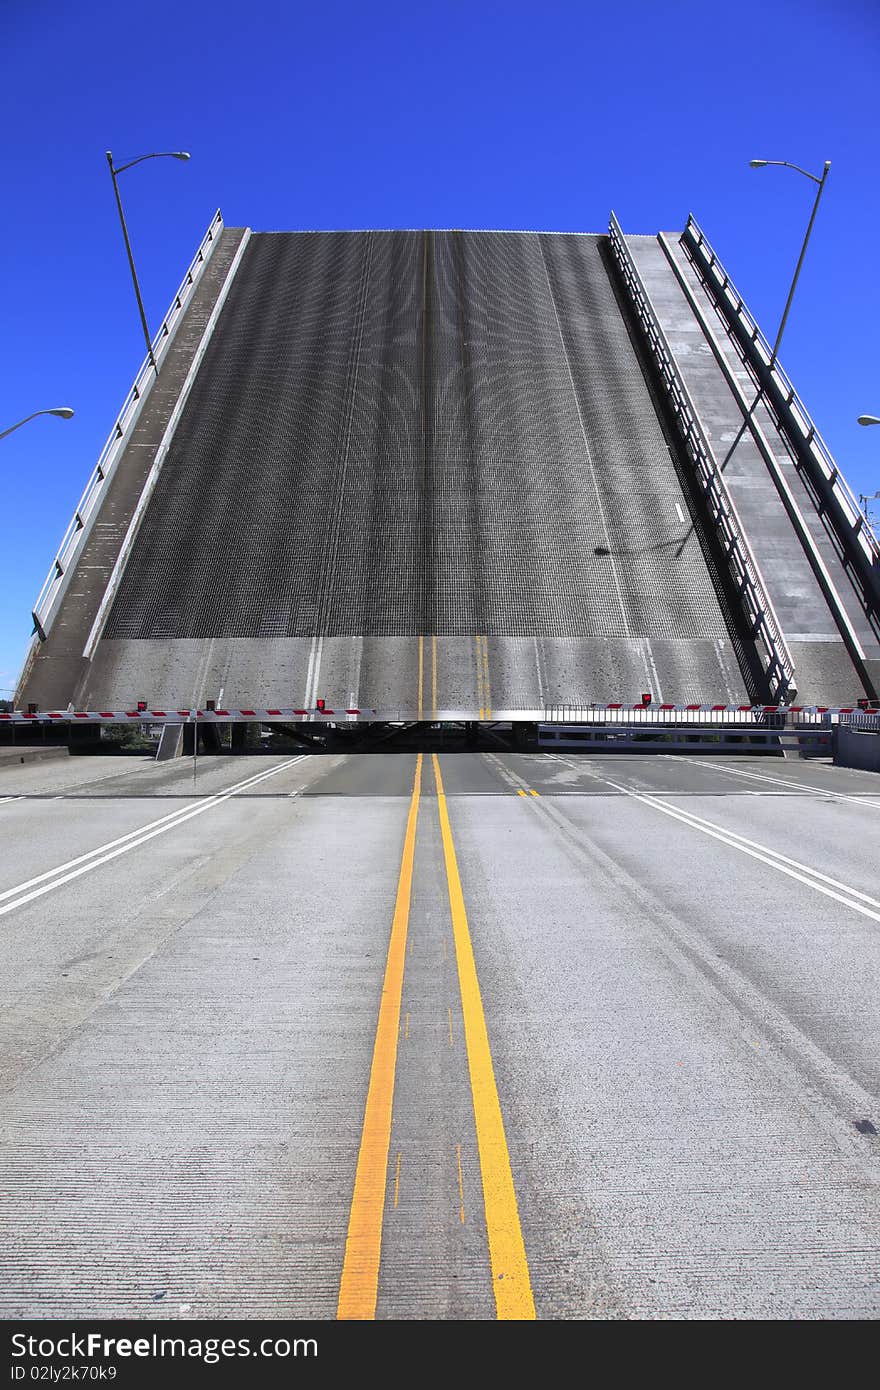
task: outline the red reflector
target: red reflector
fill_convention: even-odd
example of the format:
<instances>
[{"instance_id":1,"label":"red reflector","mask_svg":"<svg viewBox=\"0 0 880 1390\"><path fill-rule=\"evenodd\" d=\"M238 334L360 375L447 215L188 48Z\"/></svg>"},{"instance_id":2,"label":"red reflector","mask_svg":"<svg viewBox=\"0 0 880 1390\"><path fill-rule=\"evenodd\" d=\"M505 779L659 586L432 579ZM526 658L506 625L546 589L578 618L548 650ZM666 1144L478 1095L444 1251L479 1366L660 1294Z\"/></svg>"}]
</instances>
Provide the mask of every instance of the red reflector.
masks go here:
<instances>
[{"instance_id":1,"label":"red reflector","mask_svg":"<svg viewBox=\"0 0 880 1390\"><path fill-rule=\"evenodd\" d=\"M335 712L331 709L321 709L319 712L323 715L327 716L335 714L333 713Z\"/></svg>"},{"instance_id":2,"label":"red reflector","mask_svg":"<svg viewBox=\"0 0 880 1390\"><path fill-rule=\"evenodd\" d=\"M254 716L256 712L252 709L241 709L240 713L245 716Z\"/></svg>"},{"instance_id":3,"label":"red reflector","mask_svg":"<svg viewBox=\"0 0 880 1390\"><path fill-rule=\"evenodd\" d=\"M854 712L853 707L841 707L839 710L840 713L850 713Z\"/></svg>"},{"instance_id":4,"label":"red reflector","mask_svg":"<svg viewBox=\"0 0 880 1390\"><path fill-rule=\"evenodd\" d=\"M774 705L772 706L766 705L762 707L764 713L771 712L778 712L779 706Z\"/></svg>"},{"instance_id":5,"label":"red reflector","mask_svg":"<svg viewBox=\"0 0 880 1390\"><path fill-rule=\"evenodd\" d=\"M753 706L738 706L737 708L738 712L750 712Z\"/></svg>"},{"instance_id":6,"label":"red reflector","mask_svg":"<svg viewBox=\"0 0 880 1390\"><path fill-rule=\"evenodd\" d=\"M353 708L348 710L347 708L346 713L351 714L358 715L362 712L359 709Z\"/></svg>"},{"instance_id":7,"label":"red reflector","mask_svg":"<svg viewBox=\"0 0 880 1390\"><path fill-rule=\"evenodd\" d=\"M0 713L0 719L5 720L11 720L13 716L9 713Z\"/></svg>"},{"instance_id":8,"label":"red reflector","mask_svg":"<svg viewBox=\"0 0 880 1390\"><path fill-rule=\"evenodd\" d=\"M127 717L132 718L136 718L140 717L140 712L136 711L132 711L128 710L130 711L125 711Z\"/></svg>"},{"instance_id":9,"label":"red reflector","mask_svg":"<svg viewBox=\"0 0 880 1390\"><path fill-rule=\"evenodd\" d=\"M609 703L605 708L612 709L621 709L622 705L618 703Z\"/></svg>"},{"instance_id":10,"label":"red reflector","mask_svg":"<svg viewBox=\"0 0 880 1390\"><path fill-rule=\"evenodd\" d=\"M74 718L81 719L88 719L89 717L88 713L74 713Z\"/></svg>"},{"instance_id":11,"label":"red reflector","mask_svg":"<svg viewBox=\"0 0 880 1390\"><path fill-rule=\"evenodd\" d=\"M33 719L37 718L37 714L26 712L20 716L25 719Z\"/></svg>"},{"instance_id":12,"label":"red reflector","mask_svg":"<svg viewBox=\"0 0 880 1390\"><path fill-rule=\"evenodd\" d=\"M802 712L804 707L798 706L790 706L790 712Z\"/></svg>"},{"instance_id":13,"label":"red reflector","mask_svg":"<svg viewBox=\"0 0 880 1390\"><path fill-rule=\"evenodd\" d=\"M302 716L307 715L308 711L304 709L294 709L293 713L298 716Z\"/></svg>"},{"instance_id":14,"label":"red reflector","mask_svg":"<svg viewBox=\"0 0 880 1390\"><path fill-rule=\"evenodd\" d=\"M152 716L161 717L166 717L166 712L159 710L155 710L151 711Z\"/></svg>"},{"instance_id":15,"label":"red reflector","mask_svg":"<svg viewBox=\"0 0 880 1390\"><path fill-rule=\"evenodd\" d=\"M712 708L713 711L722 711L726 709L726 706L718 704L719 705L713 705Z\"/></svg>"},{"instance_id":16,"label":"red reflector","mask_svg":"<svg viewBox=\"0 0 880 1390\"><path fill-rule=\"evenodd\" d=\"M179 709L175 712L181 716L190 716L190 710L186 709Z\"/></svg>"},{"instance_id":17,"label":"red reflector","mask_svg":"<svg viewBox=\"0 0 880 1390\"><path fill-rule=\"evenodd\" d=\"M688 704L685 708L689 711L699 711L702 707L698 704Z\"/></svg>"},{"instance_id":18,"label":"red reflector","mask_svg":"<svg viewBox=\"0 0 880 1390\"><path fill-rule=\"evenodd\" d=\"M65 717L60 713L49 712L46 717L50 719L62 719Z\"/></svg>"},{"instance_id":19,"label":"red reflector","mask_svg":"<svg viewBox=\"0 0 880 1390\"><path fill-rule=\"evenodd\" d=\"M271 715L273 716L282 714L280 709L268 709L266 712L267 715Z\"/></svg>"},{"instance_id":20,"label":"red reflector","mask_svg":"<svg viewBox=\"0 0 880 1390\"><path fill-rule=\"evenodd\" d=\"M822 713L828 712L829 708L830 707L819 706L815 707L817 712Z\"/></svg>"},{"instance_id":21,"label":"red reflector","mask_svg":"<svg viewBox=\"0 0 880 1390\"><path fill-rule=\"evenodd\" d=\"M100 717L109 718L115 718L115 712L100 712Z\"/></svg>"},{"instance_id":22,"label":"red reflector","mask_svg":"<svg viewBox=\"0 0 880 1390\"><path fill-rule=\"evenodd\" d=\"M672 710L675 708L674 704L669 704L663 703L665 704L660 704L659 708L662 710Z\"/></svg>"},{"instance_id":23,"label":"red reflector","mask_svg":"<svg viewBox=\"0 0 880 1390\"><path fill-rule=\"evenodd\" d=\"M226 716L228 717L230 712L228 710L218 709L213 712L217 715Z\"/></svg>"}]
</instances>

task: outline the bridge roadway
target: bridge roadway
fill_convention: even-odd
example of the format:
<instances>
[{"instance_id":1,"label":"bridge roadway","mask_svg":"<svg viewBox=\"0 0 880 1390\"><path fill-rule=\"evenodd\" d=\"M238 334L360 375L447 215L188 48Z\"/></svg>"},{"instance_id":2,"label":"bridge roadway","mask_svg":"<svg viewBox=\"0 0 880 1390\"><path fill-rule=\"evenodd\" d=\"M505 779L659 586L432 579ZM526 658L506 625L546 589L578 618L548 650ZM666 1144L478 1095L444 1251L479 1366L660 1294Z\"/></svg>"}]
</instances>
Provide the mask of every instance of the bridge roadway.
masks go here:
<instances>
[{"instance_id":1,"label":"bridge roadway","mask_svg":"<svg viewBox=\"0 0 880 1390\"><path fill-rule=\"evenodd\" d=\"M864 1318L880 1314L878 1023L880 781L873 775L812 763L752 758L514 755L478 754L220 758L192 764L86 758L18 765L0 772L2 983L0 1030L4 1205L0 1315L21 1317L473 1319Z\"/></svg>"}]
</instances>

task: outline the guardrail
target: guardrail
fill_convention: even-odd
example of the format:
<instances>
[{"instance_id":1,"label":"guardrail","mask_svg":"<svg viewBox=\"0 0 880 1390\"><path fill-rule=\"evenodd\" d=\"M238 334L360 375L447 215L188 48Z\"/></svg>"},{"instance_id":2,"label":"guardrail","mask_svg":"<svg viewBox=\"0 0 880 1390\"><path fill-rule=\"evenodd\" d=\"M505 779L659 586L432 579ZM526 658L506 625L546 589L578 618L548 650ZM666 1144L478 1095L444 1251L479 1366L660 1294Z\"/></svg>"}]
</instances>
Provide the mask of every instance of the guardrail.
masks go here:
<instances>
[{"instance_id":1,"label":"guardrail","mask_svg":"<svg viewBox=\"0 0 880 1390\"><path fill-rule=\"evenodd\" d=\"M612 253L657 367L684 443L694 465L697 482L705 500L753 636L763 653L764 672L772 698L782 701L795 694L794 665L759 568L746 539L745 532L701 422L625 240L620 224L612 210L609 229Z\"/></svg>"},{"instance_id":2,"label":"guardrail","mask_svg":"<svg viewBox=\"0 0 880 1390\"><path fill-rule=\"evenodd\" d=\"M85 488L32 611L34 631L40 641L44 641L54 618L54 612L94 521L104 488L111 477L156 379L156 373L148 355L141 366ZM181 318L215 246L224 225L219 208L208 227L152 343L153 353L157 366L168 348Z\"/></svg>"},{"instance_id":3,"label":"guardrail","mask_svg":"<svg viewBox=\"0 0 880 1390\"><path fill-rule=\"evenodd\" d=\"M533 709L495 711L491 720L479 721L471 710L438 710L436 718L425 722L413 708L380 709L353 707L274 707L194 709L133 702L130 707L116 710L10 711L0 712L0 724L47 723L131 724L136 722L177 724L195 721L220 724L242 722L275 723L458 723L467 722L491 724L512 722L585 723L626 726L655 725L733 726L747 728L789 727L793 724L826 725L848 715L864 716L868 727L880 726L880 710L860 711L856 706L842 707L779 705L705 706L600 704L556 705Z\"/></svg>"},{"instance_id":4,"label":"guardrail","mask_svg":"<svg viewBox=\"0 0 880 1390\"><path fill-rule=\"evenodd\" d=\"M696 220L690 213L680 243L728 325L732 328L743 362L750 367L798 461L802 466L814 497L831 516L846 558L853 558L866 606L880 613L880 543L796 390L777 359L771 366L772 348L730 278Z\"/></svg>"}]
</instances>

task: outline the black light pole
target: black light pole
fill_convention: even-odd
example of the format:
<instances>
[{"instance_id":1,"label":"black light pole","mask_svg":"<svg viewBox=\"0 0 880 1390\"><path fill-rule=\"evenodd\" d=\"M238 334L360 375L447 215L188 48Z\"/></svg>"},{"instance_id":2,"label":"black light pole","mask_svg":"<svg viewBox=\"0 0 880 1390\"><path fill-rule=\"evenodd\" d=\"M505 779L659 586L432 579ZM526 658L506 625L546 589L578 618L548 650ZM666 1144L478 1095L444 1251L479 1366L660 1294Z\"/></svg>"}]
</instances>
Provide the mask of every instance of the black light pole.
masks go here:
<instances>
[{"instance_id":1,"label":"black light pole","mask_svg":"<svg viewBox=\"0 0 880 1390\"><path fill-rule=\"evenodd\" d=\"M793 299L795 290L818 209L820 200L830 167L830 161L825 161L822 175L819 177L787 161L763 160L756 159L749 161L751 168L761 168L771 166L776 166L792 168L818 185L817 193L790 289L769 362L770 370L774 366Z\"/></svg>"},{"instance_id":2,"label":"black light pole","mask_svg":"<svg viewBox=\"0 0 880 1390\"><path fill-rule=\"evenodd\" d=\"M158 369L153 352L143 303L134 263L132 250L124 216L117 178L119 174L145 160L160 157L170 157L180 160L188 160L191 156L186 152L157 152L138 157L114 169L112 152L107 150L106 155L112 180L138 307L149 359L158 377Z\"/></svg>"}]
</instances>

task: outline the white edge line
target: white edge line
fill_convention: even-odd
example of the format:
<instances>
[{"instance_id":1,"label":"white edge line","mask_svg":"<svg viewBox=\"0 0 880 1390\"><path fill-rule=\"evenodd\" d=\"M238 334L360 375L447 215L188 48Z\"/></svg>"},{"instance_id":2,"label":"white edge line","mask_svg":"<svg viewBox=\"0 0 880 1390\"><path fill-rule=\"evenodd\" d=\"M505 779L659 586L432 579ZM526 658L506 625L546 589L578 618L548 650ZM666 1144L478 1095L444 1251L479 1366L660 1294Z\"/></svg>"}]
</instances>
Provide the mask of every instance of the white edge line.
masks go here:
<instances>
[{"instance_id":1,"label":"white edge line","mask_svg":"<svg viewBox=\"0 0 880 1390\"><path fill-rule=\"evenodd\" d=\"M843 903L880 922L880 912L864 907L823 884L829 884L880 909L880 903L876 899L769 848L758 844L690 813L671 806L655 797L634 791L603 778L611 786L629 796L743 852Z\"/></svg>"},{"instance_id":2,"label":"white edge line","mask_svg":"<svg viewBox=\"0 0 880 1390\"><path fill-rule=\"evenodd\" d=\"M649 794L640 793L597 774L589 774L618 791L722 842L829 896L880 923L880 912L851 900L856 897L880 910L880 903L875 899L812 868L713 823L672 806ZM833 889L839 888L852 897L845 897ZM835 885L828 888L824 884Z\"/></svg>"},{"instance_id":3,"label":"white edge line","mask_svg":"<svg viewBox=\"0 0 880 1390\"><path fill-rule=\"evenodd\" d=\"M0 903L38 884L45 884L43 888L0 909L0 915L54 887L136 846L146 840L173 828L184 821L255 785L302 760L305 754L260 773L197 804L171 813L82 855L0 893ZM68 868L75 871L60 878ZM54 880L47 884L48 879Z\"/></svg>"},{"instance_id":4,"label":"white edge line","mask_svg":"<svg viewBox=\"0 0 880 1390\"><path fill-rule=\"evenodd\" d=\"M880 810L880 803L837 791L832 788L821 788L812 784L796 783L780 778L748 770L731 768L719 763L716 769L730 776L763 781L769 784L777 784L786 788L792 792L813 792L825 798L832 797L836 800L842 800L858 806L866 806ZM715 765L699 759L689 757L684 760L695 766L715 769Z\"/></svg>"}]
</instances>

